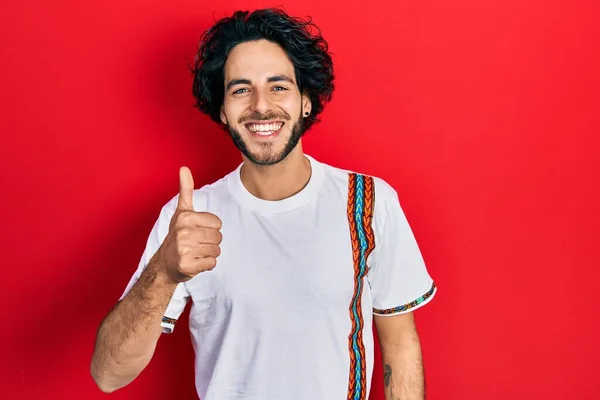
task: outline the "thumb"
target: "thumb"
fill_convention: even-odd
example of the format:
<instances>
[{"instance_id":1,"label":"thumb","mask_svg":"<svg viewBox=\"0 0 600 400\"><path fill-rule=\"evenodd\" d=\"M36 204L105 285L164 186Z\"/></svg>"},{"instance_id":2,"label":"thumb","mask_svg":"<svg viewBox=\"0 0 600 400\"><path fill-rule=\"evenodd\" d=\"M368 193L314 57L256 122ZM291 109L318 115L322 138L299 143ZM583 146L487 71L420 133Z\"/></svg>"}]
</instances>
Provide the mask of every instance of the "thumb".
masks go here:
<instances>
[{"instance_id":1,"label":"thumb","mask_svg":"<svg viewBox=\"0 0 600 400\"><path fill-rule=\"evenodd\" d=\"M180 186L178 202L177 207L178 210L182 210L193 211L193 197L194 183L192 173L188 167L182 166L180 169Z\"/></svg>"}]
</instances>

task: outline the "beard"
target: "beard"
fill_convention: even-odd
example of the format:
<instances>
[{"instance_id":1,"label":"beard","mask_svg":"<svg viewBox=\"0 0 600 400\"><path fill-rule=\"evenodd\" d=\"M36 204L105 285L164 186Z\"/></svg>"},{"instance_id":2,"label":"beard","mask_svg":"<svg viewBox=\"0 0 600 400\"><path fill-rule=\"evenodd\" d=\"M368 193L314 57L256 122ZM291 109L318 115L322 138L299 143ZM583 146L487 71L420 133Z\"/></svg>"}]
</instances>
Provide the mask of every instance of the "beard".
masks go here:
<instances>
[{"instance_id":1,"label":"beard","mask_svg":"<svg viewBox=\"0 0 600 400\"><path fill-rule=\"evenodd\" d=\"M284 160L292 151L294 149L305 132L302 115L301 114L298 120L293 126L291 135L284 147L279 153L273 153L273 143L265 143L261 144L262 151L257 153L253 153L249 150L240 133L236 129L229 125L227 127L229 134L237 148L241 151L243 155L253 163L262 166L268 166L276 164ZM253 118L256 120L267 120L271 118Z\"/></svg>"}]
</instances>

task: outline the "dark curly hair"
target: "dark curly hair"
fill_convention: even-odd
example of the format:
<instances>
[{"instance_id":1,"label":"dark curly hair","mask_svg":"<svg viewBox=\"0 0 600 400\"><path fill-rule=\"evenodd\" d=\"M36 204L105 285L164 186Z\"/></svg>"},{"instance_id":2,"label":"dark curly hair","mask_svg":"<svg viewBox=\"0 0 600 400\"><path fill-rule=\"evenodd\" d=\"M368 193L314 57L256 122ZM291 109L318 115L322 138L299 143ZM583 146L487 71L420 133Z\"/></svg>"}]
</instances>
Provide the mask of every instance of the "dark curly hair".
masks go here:
<instances>
[{"instance_id":1,"label":"dark curly hair","mask_svg":"<svg viewBox=\"0 0 600 400\"><path fill-rule=\"evenodd\" d=\"M304 20L290 16L280 9L271 8L258 10L251 13L247 11L237 11L230 17L226 17L218 21L202 35L198 53L191 69L194 78L192 91L196 101L195 106L217 123L221 124L220 111L224 98L224 66L230 51L237 45L244 42L265 39L279 45L287 54L294 66L297 84L300 92L308 95L312 104L311 114L303 120L305 131L316 122L326 103L330 101L334 88L333 62L328 51L328 45L321 35L321 31L310 19Z\"/></svg>"}]
</instances>

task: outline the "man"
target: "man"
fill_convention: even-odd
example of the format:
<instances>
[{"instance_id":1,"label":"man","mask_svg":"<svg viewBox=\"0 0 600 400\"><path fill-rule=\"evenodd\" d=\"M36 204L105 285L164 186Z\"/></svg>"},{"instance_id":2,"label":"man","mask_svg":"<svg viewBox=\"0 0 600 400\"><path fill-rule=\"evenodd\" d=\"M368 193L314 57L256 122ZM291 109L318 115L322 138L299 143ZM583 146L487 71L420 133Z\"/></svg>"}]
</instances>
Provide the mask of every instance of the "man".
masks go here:
<instances>
[{"instance_id":1,"label":"man","mask_svg":"<svg viewBox=\"0 0 600 400\"><path fill-rule=\"evenodd\" d=\"M196 191L188 168L180 168L180 193L163 207L138 267L116 307L107 316L100 327L90 371L101 390L111 392L131 383L150 361L161 332L171 333L187 302L191 299L190 326L196 357L196 388L202 400L266 399L271 400L366 399L370 390L374 356L373 320L381 342L386 399L424 399L424 383L421 351L412 313L431 299L437 289L428 273L395 191L385 181L329 166L303 153L301 137L317 119L333 90L333 69L326 43L320 35L311 34L314 24L289 17L282 11L272 9L238 13L219 21L203 37L195 67L194 92L199 108L227 129L244 160L234 172Z\"/></svg>"}]
</instances>

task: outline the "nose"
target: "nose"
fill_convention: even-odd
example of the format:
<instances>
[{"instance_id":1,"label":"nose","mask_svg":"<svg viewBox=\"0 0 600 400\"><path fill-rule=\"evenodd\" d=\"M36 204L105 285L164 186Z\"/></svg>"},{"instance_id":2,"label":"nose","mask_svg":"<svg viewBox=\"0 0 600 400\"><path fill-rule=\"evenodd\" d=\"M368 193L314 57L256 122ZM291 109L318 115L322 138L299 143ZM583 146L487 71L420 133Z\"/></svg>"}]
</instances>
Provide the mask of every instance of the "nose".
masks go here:
<instances>
[{"instance_id":1,"label":"nose","mask_svg":"<svg viewBox=\"0 0 600 400\"><path fill-rule=\"evenodd\" d=\"M267 112L271 111L271 104L267 93L258 90L253 93L252 106L252 111L262 114L266 114Z\"/></svg>"}]
</instances>

